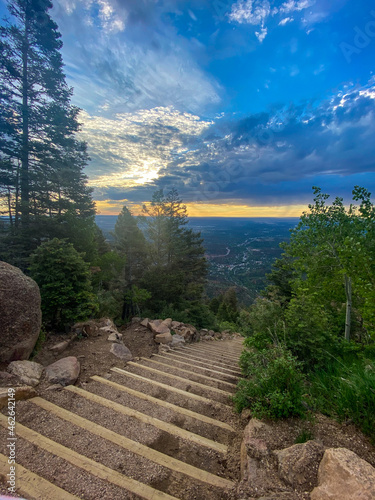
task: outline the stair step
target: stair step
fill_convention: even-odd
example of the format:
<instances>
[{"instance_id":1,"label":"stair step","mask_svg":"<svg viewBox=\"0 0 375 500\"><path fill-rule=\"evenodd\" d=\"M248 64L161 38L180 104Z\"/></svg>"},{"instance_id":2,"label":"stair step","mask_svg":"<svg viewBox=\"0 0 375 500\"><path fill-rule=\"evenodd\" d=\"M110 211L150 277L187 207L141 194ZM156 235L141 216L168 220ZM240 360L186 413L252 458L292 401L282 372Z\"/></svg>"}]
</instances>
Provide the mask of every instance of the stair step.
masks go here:
<instances>
[{"instance_id":1,"label":"stair step","mask_svg":"<svg viewBox=\"0 0 375 500\"><path fill-rule=\"evenodd\" d=\"M236 382L239 378L234 375L226 374L217 370L215 370L208 368L204 367L200 367L194 364L183 362L179 360L174 359L167 355L153 354L152 356L166 361L177 362L179 366L180 365L187 366L191 368L193 367L195 369L199 369L206 372L212 373L217 376L215 378L220 375L221 376L236 381L231 384L236 386ZM171 353L167 353L165 354L169 354ZM171 365L169 366L173 366L175 365ZM195 373L197 372L192 372ZM217 379L220 380L222 379Z\"/></svg>"},{"instance_id":2,"label":"stair step","mask_svg":"<svg viewBox=\"0 0 375 500\"><path fill-rule=\"evenodd\" d=\"M92 376L91 378L96 381L107 385L112 387L118 390L124 391L141 399L151 402L180 414L184 415L214 426L218 427L227 431L230 433L234 433L236 431L228 424L220 421L206 416L202 414L195 412L162 400L141 392L133 390L128 387L98 376Z\"/></svg>"},{"instance_id":3,"label":"stair step","mask_svg":"<svg viewBox=\"0 0 375 500\"><path fill-rule=\"evenodd\" d=\"M171 352L182 356L183 359L191 360L198 360L207 364L215 366L215 367L224 369L233 373L237 373L241 374L239 366L228 365L228 364L220 360L215 360L210 357L206 357L199 355L195 353L191 353L187 351L183 352L182 350L177 350L177 349Z\"/></svg>"},{"instance_id":4,"label":"stair step","mask_svg":"<svg viewBox=\"0 0 375 500\"><path fill-rule=\"evenodd\" d=\"M157 380L161 379L165 384L165 378L172 383L174 387L178 387L184 390L188 388L195 393L202 394L206 397L209 397L216 400L216 401L225 402L229 405L229 400L234 395L230 392L193 381L177 375L173 375L170 373L145 365L131 361L126 364L127 369L131 372L134 370L142 373L151 373Z\"/></svg>"},{"instance_id":5,"label":"stair step","mask_svg":"<svg viewBox=\"0 0 375 500\"><path fill-rule=\"evenodd\" d=\"M60 500L79 500L79 497L73 495L27 469L18 463L15 464L16 470L16 489L18 494L33 500L43 499ZM9 471L8 457L0 453L0 476L6 477Z\"/></svg>"},{"instance_id":6,"label":"stair step","mask_svg":"<svg viewBox=\"0 0 375 500\"><path fill-rule=\"evenodd\" d=\"M201 379L220 384L222 384L228 387L228 389L235 393L236 389L236 384L228 382L212 377L200 374L193 371L184 369L177 366L173 366L166 363L162 363L161 361L157 361L151 358L140 357L140 359L144 361L153 363L159 366L164 367L171 369L181 371L179 372L185 373L189 376L193 375ZM213 386L208 386L211 387Z\"/></svg>"},{"instance_id":7,"label":"stair step","mask_svg":"<svg viewBox=\"0 0 375 500\"><path fill-rule=\"evenodd\" d=\"M204 368L208 366L213 368L224 375L228 375L230 376L237 377L241 376L241 372L239 369L235 370L216 364L205 359L202 359L196 356L192 355L187 355L180 352L182 351L178 351L172 350L174 351L169 351L165 353L165 356L171 357L178 360L184 359L186 361L191 361L193 365L199 364L203 364L205 366L200 368Z\"/></svg>"},{"instance_id":8,"label":"stair step","mask_svg":"<svg viewBox=\"0 0 375 500\"><path fill-rule=\"evenodd\" d=\"M228 449L226 445L214 441L203 437L169 423L163 421L137 411L87 391L74 386L68 386L64 389L73 392L89 400L111 409L112 410L127 416L135 418L143 423L151 425L163 431L186 440L214 450L219 453L226 454Z\"/></svg>"},{"instance_id":9,"label":"stair step","mask_svg":"<svg viewBox=\"0 0 375 500\"><path fill-rule=\"evenodd\" d=\"M187 351L191 353L198 353L201 355L206 355L210 357L208 358L214 358L214 361L218 359L225 362L227 364L234 367L238 367L239 356L237 357L230 357L225 353L217 353L213 352L210 350L201 350L187 346L176 348L182 351Z\"/></svg>"},{"instance_id":10,"label":"stair step","mask_svg":"<svg viewBox=\"0 0 375 500\"><path fill-rule=\"evenodd\" d=\"M192 478L220 488L230 488L234 485L232 482L203 470L197 468L146 446L136 442L94 423L41 398L37 397L30 400L33 403L63 419L111 442L133 453L137 454L162 466L186 475Z\"/></svg>"},{"instance_id":11,"label":"stair step","mask_svg":"<svg viewBox=\"0 0 375 500\"><path fill-rule=\"evenodd\" d=\"M82 455L30 429L17 422L17 435L21 437L40 448L44 449L48 452L65 460L71 464L99 478L118 486L147 500L178 500L177 498L146 485L124 475L108 467ZM7 417L0 413L0 424L7 429Z\"/></svg>"}]
</instances>

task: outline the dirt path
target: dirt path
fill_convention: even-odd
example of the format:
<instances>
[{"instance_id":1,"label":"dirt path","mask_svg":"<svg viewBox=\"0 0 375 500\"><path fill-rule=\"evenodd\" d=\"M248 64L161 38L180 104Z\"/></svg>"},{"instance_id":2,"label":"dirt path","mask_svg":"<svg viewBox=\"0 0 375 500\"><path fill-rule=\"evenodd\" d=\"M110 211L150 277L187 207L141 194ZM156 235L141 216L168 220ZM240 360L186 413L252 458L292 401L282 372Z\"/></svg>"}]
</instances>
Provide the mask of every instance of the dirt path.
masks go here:
<instances>
[{"instance_id":1,"label":"dirt path","mask_svg":"<svg viewBox=\"0 0 375 500\"><path fill-rule=\"evenodd\" d=\"M60 390L45 390L40 397L17 403L17 467L18 491L25 499L64 500L78 498L89 500L138 499L222 500L233 498L236 484L239 478L239 449L241 437L239 417L233 413L231 399L239 375L238 360L241 350L241 340L235 339L218 342L200 343L113 367L103 376L85 376L79 387L70 386ZM0 413L0 433L2 445L0 451L0 478L8 466L3 459L7 455L6 442L7 418Z\"/></svg>"}]
</instances>

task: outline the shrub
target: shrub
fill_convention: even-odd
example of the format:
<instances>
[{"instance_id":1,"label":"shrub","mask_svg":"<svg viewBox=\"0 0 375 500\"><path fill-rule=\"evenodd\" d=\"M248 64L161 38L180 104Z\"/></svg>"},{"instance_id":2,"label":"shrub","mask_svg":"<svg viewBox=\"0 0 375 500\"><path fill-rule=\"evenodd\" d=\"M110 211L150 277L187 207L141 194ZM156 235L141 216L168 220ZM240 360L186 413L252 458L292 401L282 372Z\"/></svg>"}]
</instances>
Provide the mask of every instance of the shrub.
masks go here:
<instances>
[{"instance_id":1,"label":"shrub","mask_svg":"<svg viewBox=\"0 0 375 500\"><path fill-rule=\"evenodd\" d=\"M253 416L260 418L266 417L277 419L303 415L305 411L302 400L304 378L300 370L300 365L289 351L281 346L266 349L246 351L241 355L240 364L243 371L250 378L241 380L238 385L238 391L234 398L235 406L238 412L247 407L251 409Z\"/></svg>"},{"instance_id":2,"label":"shrub","mask_svg":"<svg viewBox=\"0 0 375 500\"><path fill-rule=\"evenodd\" d=\"M39 246L31 256L30 274L39 285L42 301L43 322L54 328L60 328L79 320L84 320L91 316L97 309L97 298L92 292L89 269L88 265L70 243L65 240L55 239L45 242Z\"/></svg>"}]
</instances>

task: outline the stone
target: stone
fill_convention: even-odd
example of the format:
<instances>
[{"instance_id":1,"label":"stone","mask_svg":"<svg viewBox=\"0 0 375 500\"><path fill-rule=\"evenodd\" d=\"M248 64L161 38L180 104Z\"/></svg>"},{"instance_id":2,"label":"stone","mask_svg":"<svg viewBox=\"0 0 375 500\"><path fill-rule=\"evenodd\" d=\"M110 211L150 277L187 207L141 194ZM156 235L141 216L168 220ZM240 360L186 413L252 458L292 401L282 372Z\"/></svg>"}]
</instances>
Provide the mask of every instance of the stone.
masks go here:
<instances>
[{"instance_id":1,"label":"stone","mask_svg":"<svg viewBox=\"0 0 375 500\"><path fill-rule=\"evenodd\" d=\"M156 343L165 344L171 344L173 339L173 337L169 331L165 333L157 334L155 337L155 341Z\"/></svg>"},{"instance_id":2,"label":"stone","mask_svg":"<svg viewBox=\"0 0 375 500\"><path fill-rule=\"evenodd\" d=\"M29 399L36 396L37 394L34 388L30 386L21 386L13 388L15 389L14 397L16 401ZM9 396L8 388L3 388L5 389L0 389L0 409L8 406Z\"/></svg>"},{"instance_id":3,"label":"stone","mask_svg":"<svg viewBox=\"0 0 375 500\"><path fill-rule=\"evenodd\" d=\"M71 357L66 357L59 360L46 367L46 371L45 372L47 381L55 384L59 384L63 386L71 385L75 383L78 378L80 371L80 364L77 358L73 356L69 356Z\"/></svg>"},{"instance_id":4,"label":"stone","mask_svg":"<svg viewBox=\"0 0 375 500\"><path fill-rule=\"evenodd\" d=\"M7 362L15 360L25 360L29 358L37 341L40 332L42 315L41 314L41 299L38 285L35 281L28 277L19 269L4 262L0 262L0 313L1 339L0 362Z\"/></svg>"},{"instance_id":5,"label":"stone","mask_svg":"<svg viewBox=\"0 0 375 500\"><path fill-rule=\"evenodd\" d=\"M107 340L111 342L115 342L120 343L122 342L123 335L119 333L114 332L110 334Z\"/></svg>"},{"instance_id":6,"label":"stone","mask_svg":"<svg viewBox=\"0 0 375 500\"><path fill-rule=\"evenodd\" d=\"M215 332L213 330L209 330L207 334L208 335L212 337L216 336L215 335Z\"/></svg>"},{"instance_id":7,"label":"stone","mask_svg":"<svg viewBox=\"0 0 375 500\"><path fill-rule=\"evenodd\" d=\"M34 387L38 385L40 381L44 368L41 364L31 361L23 360L21 361L14 361L9 364L7 370L12 374L18 377L23 384Z\"/></svg>"},{"instance_id":8,"label":"stone","mask_svg":"<svg viewBox=\"0 0 375 500\"><path fill-rule=\"evenodd\" d=\"M182 336L178 334L175 334L172 336L172 340L171 347L177 347L182 345L185 344L185 340Z\"/></svg>"},{"instance_id":9,"label":"stone","mask_svg":"<svg viewBox=\"0 0 375 500\"><path fill-rule=\"evenodd\" d=\"M87 337L99 336L100 334L100 328L101 326L105 326L114 327L113 323L111 321L112 325L107 323L103 325L101 323L102 319L101 321L97 323L93 320L89 320L89 321L77 323L72 327L72 331L78 335L81 335Z\"/></svg>"},{"instance_id":10,"label":"stone","mask_svg":"<svg viewBox=\"0 0 375 500\"><path fill-rule=\"evenodd\" d=\"M311 493L311 500L375 500L375 468L368 463L353 452L345 448L330 448L325 451L324 455L319 467L318 476L318 485Z\"/></svg>"},{"instance_id":11,"label":"stone","mask_svg":"<svg viewBox=\"0 0 375 500\"><path fill-rule=\"evenodd\" d=\"M166 326L169 330L172 326L172 319L170 318L166 318L168 319L163 320L162 324Z\"/></svg>"},{"instance_id":12,"label":"stone","mask_svg":"<svg viewBox=\"0 0 375 500\"><path fill-rule=\"evenodd\" d=\"M131 320L132 325L133 324L142 322L141 321L141 318L139 317L133 317Z\"/></svg>"},{"instance_id":13,"label":"stone","mask_svg":"<svg viewBox=\"0 0 375 500\"><path fill-rule=\"evenodd\" d=\"M176 321L172 321L171 326L172 330L173 329L179 328L182 324L181 322Z\"/></svg>"},{"instance_id":14,"label":"stone","mask_svg":"<svg viewBox=\"0 0 375 500\"><path fill-rule=\"evenodd\" d=\"M130 361L134 358L130 350L122 343L113 343L111 346L110 352L125 362Z\"/></svg>"},{"instance_id":15,"label":"stone","mask_svg":"<svg viewBox=\"0 0 375 500\"><path fill-rule=\"evenodd\" d=\"M149 320L150 319L146 318L142 320L140 324L141 325L147 328L148 328L149 324Z\"/></svg>"},{"instance_id":16,"label":"stone","mask_svg":"<svg viewBox=\"0 0 375 500\"><path fill-rule=\"evenodd\" d=\"M158 349L158 353L160 354L164 354L162 353L167 352L171 351L171 349L170 345L166 344L159 344Z\"/></svg>"},{"instance_id":17,"label":"stone","mask_svg":"<svg viewBox=\"0 0 375 500\"><path fill-rule=\"evenodd\" d=\"M282 450L278 450L274 452L278 460L278 471L281 478L295 489L299 488L305 491L310 491L317 483L318 469L324 453L324 447L316 441L310 440L305 443L297 444Z\"/></svg>"},{"instance_id":18,"label":"stone","mask_svg":"<svg viewBox=\"0 0 375 500\"><path fill-rule=\"evenodd\" d=\"M49 348L50 351L57 355L58 354L62 353L63 351L67 349L71 342L70 340L66 340L56 344Z\"/></svg>"},{"instance_id":19,"label":"stone","mask_svg":"<svg viewBox=\"0 0 375 500\"><path fill-rule=\"evenodd\" d=\"M268 448L265 442L257 437L257 434L260 429L267 428L267 425L257 419L253 418L244 429L243 438L241 445L240 456L241 476L241 480L247 481L256 479L259 467L258 462L259 459L268 454Z\"/></svg>"},{"instance_id":20,"label":"stone","mask_svg":"<svg viewBox=\"0 0 375 500\"><path fill-rule=\"evenodd\" d=\"M48 391L61 391L63 388L64 387L60 384L54 384L45 389Z\"/></svg>"}]
</instances>

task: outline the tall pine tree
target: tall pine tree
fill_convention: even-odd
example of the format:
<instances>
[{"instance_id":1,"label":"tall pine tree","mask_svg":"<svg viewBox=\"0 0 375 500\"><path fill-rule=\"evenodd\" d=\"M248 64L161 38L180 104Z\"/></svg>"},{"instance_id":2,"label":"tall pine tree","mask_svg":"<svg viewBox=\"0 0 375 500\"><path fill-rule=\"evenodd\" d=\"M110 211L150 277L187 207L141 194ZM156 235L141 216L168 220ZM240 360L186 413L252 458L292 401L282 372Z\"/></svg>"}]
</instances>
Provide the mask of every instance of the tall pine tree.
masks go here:
<instances>
[{"instance_id":1,"label":"tall pine tree","mask_svg":"<svg viewBox=\"0 0 375 500\"><path fill-rule=\"evenodd\" d=\"M26 255L46 237L67 237L66 230L62 227L62 235L54 222L64 223L76 218L78 226L93 230L94 207L83 170L88 160L85 144L76 139L75 134L79 129L78 117L79 109L70 104L72 89L66 85L61 54L62 40L56 24L48 14L53 4L48 0L10 0L7 7L11 16L0 28L0 192L2 213L8 215L12 238L8 244ZM17 241L20 249L16 248Z\"/></svg>"}]
</instances>

